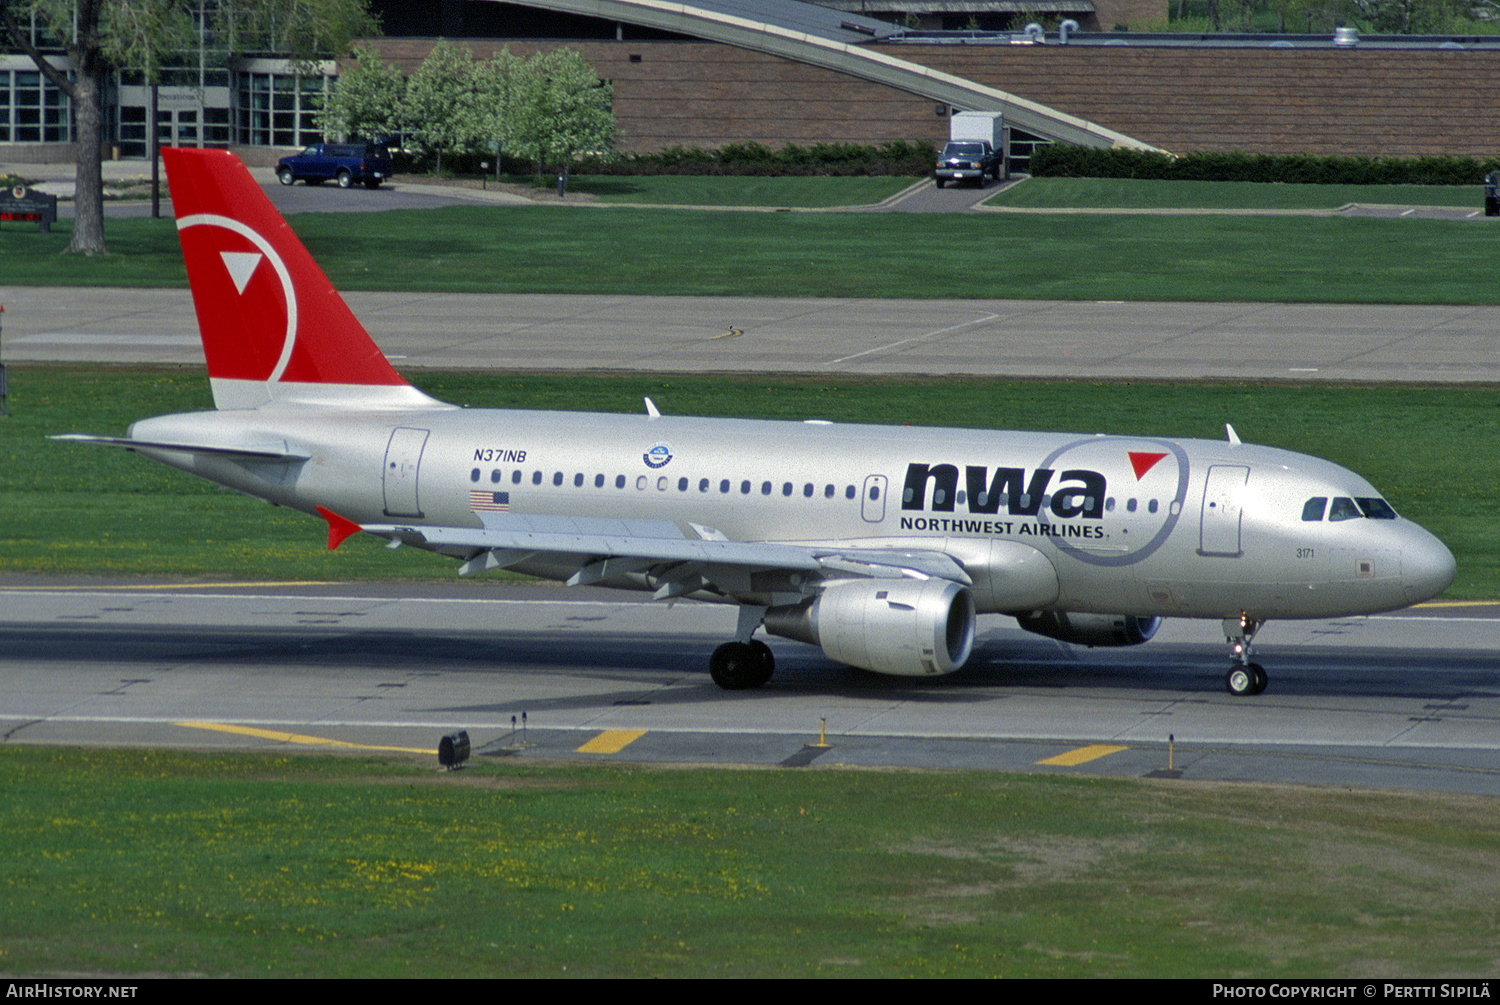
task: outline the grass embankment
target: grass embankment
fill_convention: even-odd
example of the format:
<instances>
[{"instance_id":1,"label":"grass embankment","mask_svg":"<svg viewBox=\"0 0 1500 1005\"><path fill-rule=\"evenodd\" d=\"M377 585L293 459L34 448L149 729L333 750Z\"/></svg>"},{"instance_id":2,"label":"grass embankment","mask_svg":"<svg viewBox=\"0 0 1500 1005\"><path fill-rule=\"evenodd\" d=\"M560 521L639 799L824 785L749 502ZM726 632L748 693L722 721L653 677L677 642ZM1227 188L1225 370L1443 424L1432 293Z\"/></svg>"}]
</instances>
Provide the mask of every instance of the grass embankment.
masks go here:
<instances>
[{"instance_id":1,"label":"grass embankment","mask_svg":"<svg viewBox=\"0 0 1500 1005\"><path fill-rule=\"evenodd\" d=\"M487 762L452 776L406 765L353 759L9 748L1 750L0 969L13 974L410 977L419 976L969 976L1262 977L1479 976L1497 971L1493 926L1500 839L1492 800L1448 796L944 773L537 768Z\"/></svg>"},{"instance_id":2,"label":"grass embankment","mask_svg":"<svg viewBox=\"0 0 1500 1005\"><path fill-rule=\"evenodd\" d=\"M1032 178L988 199L990 205L1029 208L1085 209L1153 209L1260 210L1332 210L1348 204L1459 207L1483 211L1483 186L1347 185L1267 184L1247 182L1214 182L1076 178Z\"/></svg>"},{"instance_id":3,"label":"grass embankment","mask_svg":"<svg viewBox=\"0 0 1500 1005\"><path fill-rule=\"evenodd\" d=\"M339 288L447 292L541 292L583 294L1345 302L1350 303L1495 303L1500 293L1493 276L1494 231L1483 224L1410 219L1023 214L775 213L562 206L462 207L435 210L297 215L289 221ZM110 255L91 259L60 255L69 238L65 225L48 234L0 229L0 253L10 285L186 286L180 249L170 220L109 221Z\"/></svg>"},{"instance_id":4,"label":"grass embankment","mask_svg":"<svg viewBox=\"0 0 1500 1005\"><path fill-rule=\"evenodd\" d=\"M644 394L669 413L862 422L967 425L1003 422L1006 428L1143 433L1221 439L1229 421L1245 440L1326 456L1367 476L1401 512L1436 532L1458 556L1459 576L1450 597L1500 597L1500 500L1492 488L1500 482L1500 392L1488 387L1378 387L1247 383L1175 384L961 379L891 380L741 376L526 376L430 372L412 375L416 383L438 398L472 406L639 412ZM453 577L453 564L411 549L391 551L360 538L329 554L320 522L231 493L122 451L53 442L46 435L66 432L121 433L135 418L211 407L205 376L193 368L116 368L25 365L11 368L11 415L0 427L0 572L260 578Z\"/></svg>"}]
</instances>

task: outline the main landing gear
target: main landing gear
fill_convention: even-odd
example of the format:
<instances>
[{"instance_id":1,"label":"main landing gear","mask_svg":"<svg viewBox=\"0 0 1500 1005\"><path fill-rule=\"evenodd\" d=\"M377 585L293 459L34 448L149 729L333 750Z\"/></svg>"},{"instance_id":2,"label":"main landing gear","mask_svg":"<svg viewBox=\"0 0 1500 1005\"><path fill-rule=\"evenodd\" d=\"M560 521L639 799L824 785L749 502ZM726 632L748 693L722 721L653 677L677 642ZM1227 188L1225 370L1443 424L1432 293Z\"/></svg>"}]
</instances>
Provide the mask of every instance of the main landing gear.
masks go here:
<instances>
[{"instance_id":1,"label":"main landing gear","mask_svg":"<svg viewBox=\"0 0 1500 1005\"><path fill-rule=\"evenodd\" d=\"M736 639L719 646L711 656L709 667L711 677L717 685L726 690L744 690L762 686L770 680L774 671L774 656L768 645L750 637L765 617L766 608L747 605L740 605Z\"/></svg>"},{"instance_id":2,"label":"main landing gear","mask_svg":"<svg viewBox=\"0 0 1500 1005\"><path fill-rule=\"evenodd\" d=\"M1236 697L1257 695L1263 692L1268 684L1267 674L1259 664L1251 661L1251 640L1264 623L1243 613L1237 618L1226 618L1223 623L1226 639L1231 644L1231 658L1235 663L1228 672L1225 681L1228 692Z\"/></svg>"},{"instance_id":3,"label":"main landing gear","mask_svg":"<svg viewBox=\"0 0 1500 1005\"><path fill-rule=\"evenodd\" d=\"M743 690L762 686L770 680L774 671L774 656L769 647L761 640L752 640L747 643L735 641L727 642L716 649L710 660L710 673L715 683L725 690Z\"/></svg>"}]
</instances>

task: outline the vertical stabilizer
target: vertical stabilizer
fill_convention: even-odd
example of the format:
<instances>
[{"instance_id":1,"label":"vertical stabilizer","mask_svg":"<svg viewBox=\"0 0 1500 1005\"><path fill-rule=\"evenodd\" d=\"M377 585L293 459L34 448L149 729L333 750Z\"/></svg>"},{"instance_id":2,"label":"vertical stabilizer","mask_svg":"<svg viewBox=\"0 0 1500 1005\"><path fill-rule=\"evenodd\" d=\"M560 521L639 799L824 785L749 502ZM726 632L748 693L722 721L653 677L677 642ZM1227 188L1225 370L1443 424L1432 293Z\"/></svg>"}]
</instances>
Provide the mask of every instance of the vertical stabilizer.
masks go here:
<instances>
[{"instance_id":1,"label":"vertical stabilizer","mask_svg":"<svg viewBox=\"0 0 1500 1005\"><path fill-rule=\"evenodd\" d=\"M356 407L430 407L439 404L408 384L393 368L239 159L227 151L167 148L162 152L216 406L221 409L253 408L278 401Z\"/></svg>"}]
</instances>

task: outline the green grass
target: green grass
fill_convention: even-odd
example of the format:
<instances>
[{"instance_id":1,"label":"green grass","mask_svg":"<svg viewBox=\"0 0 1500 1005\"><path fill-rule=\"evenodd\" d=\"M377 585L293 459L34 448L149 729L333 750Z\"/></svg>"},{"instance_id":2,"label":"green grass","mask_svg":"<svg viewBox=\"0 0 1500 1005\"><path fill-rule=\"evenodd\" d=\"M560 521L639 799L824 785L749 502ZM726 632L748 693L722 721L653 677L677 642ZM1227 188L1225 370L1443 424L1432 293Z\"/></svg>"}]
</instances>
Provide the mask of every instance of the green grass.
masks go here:
<instances>
[{"instance_id":1,"label":"green grass","mask_svg":"<svg viewBox=\"0 0 1500 1005\"><path fill-rule=\"evenodd\" d=\"M1367 476L1398 509L1442 537L1458 558L1459 576L1449 597L1500 598L1500 499L1493 490L1500 481L1500 391L1487 387L1348 386L1263 383L1172 383L968 380L890 380L741 376L557 376L422 372L412 378L437 398L471 406L639 412L644 394L669 413L794 419L817 417L857 422L974 425L1001 415L1007 427L1223 438L1226 420L1247 440L1328 457ZM321 522L220 489L127 452L48 441L47 434L74 432L119 434L137 417L211 407L202 371L190 368L126 368L23 365L11 367L11 418L0 421L0 572L243 578L452 578L455 565L414 549L392 551L359 537L330 554Z\"/></svg>"},{"instance_id":2,"label":"green grass","mask_svg":"<svg viewBox=\"0 0 1500 1005\"><path fill-rule=\"evenodd\" d=\"M987 200L990 205L1024 208L1077 208L1263 210L1331 210L1350 203L1394 205L1483 208L1483 186L1337 185L1268 184L1245 182L1181 182L1128 179L1032 178Z\"/></svg>"},{"instance_id":3,"label":"green grass","mask_svg":"<svg viewBox=\"0 0 1500 1005\"><path fill-rule=\"evenodd\" d=\"M1496 965L1493 925L1500 834L1491 798L960 773L552 768L485 762L457 774L365 759L1 748L0 969L12 974L391 977L688 976L1336 977L1493 975Z\"/></svg>"},{"instance_id":4,"label":"green grass","mask_svg":"<svg viewBox=\"0 0 1500 1005\"><path fill-rule=\"evenodd\" d=\"M534 292L619 294L1275 301L1370 303L1495 303L1500 296L1493 274L1494 230L1482 224L1423 220L985 214L768 213L536 206L373 213L311 214L292 217L293 226L339 288L449 292ZM186 279L171 221L110 220L108 232L112 255L90 260L60 254L69 237L64 226L51 235L0 229L0 252L9 284L183 286Z\"/></svg>"}]
</instances>

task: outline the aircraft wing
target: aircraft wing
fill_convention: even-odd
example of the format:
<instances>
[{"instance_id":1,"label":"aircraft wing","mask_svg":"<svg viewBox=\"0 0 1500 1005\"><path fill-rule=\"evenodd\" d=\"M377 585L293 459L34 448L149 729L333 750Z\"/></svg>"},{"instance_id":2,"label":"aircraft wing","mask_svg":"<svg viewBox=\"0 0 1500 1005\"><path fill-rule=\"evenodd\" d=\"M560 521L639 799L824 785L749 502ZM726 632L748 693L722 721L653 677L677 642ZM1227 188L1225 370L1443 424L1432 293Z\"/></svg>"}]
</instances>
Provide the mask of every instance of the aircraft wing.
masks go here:
<instances>
[{"instance_id":1,"label":"aircraft wing","mask_svg":"<svg viewBox=\"0 0 1500 1005\"><path fill-rule=\"evenodd\" d=\"M466 558L461 574L520 565L539 556L576 562L576 571L565 581L570 585L585 585L632 573L645 573L657 587L655 599L665 599L705 590L753 602L755 597L785 602L817 591L812 585L826 579L946 579L970 586L973 582L960 564L942 551L851 549L836 544L731 541L711 528L665 520L612 519L481 512L482 528L441 527L343 522L340 535L337 514L321 511L330 524L330 547L356 529L391 540Z\"/></svg>"}]
</instances>

